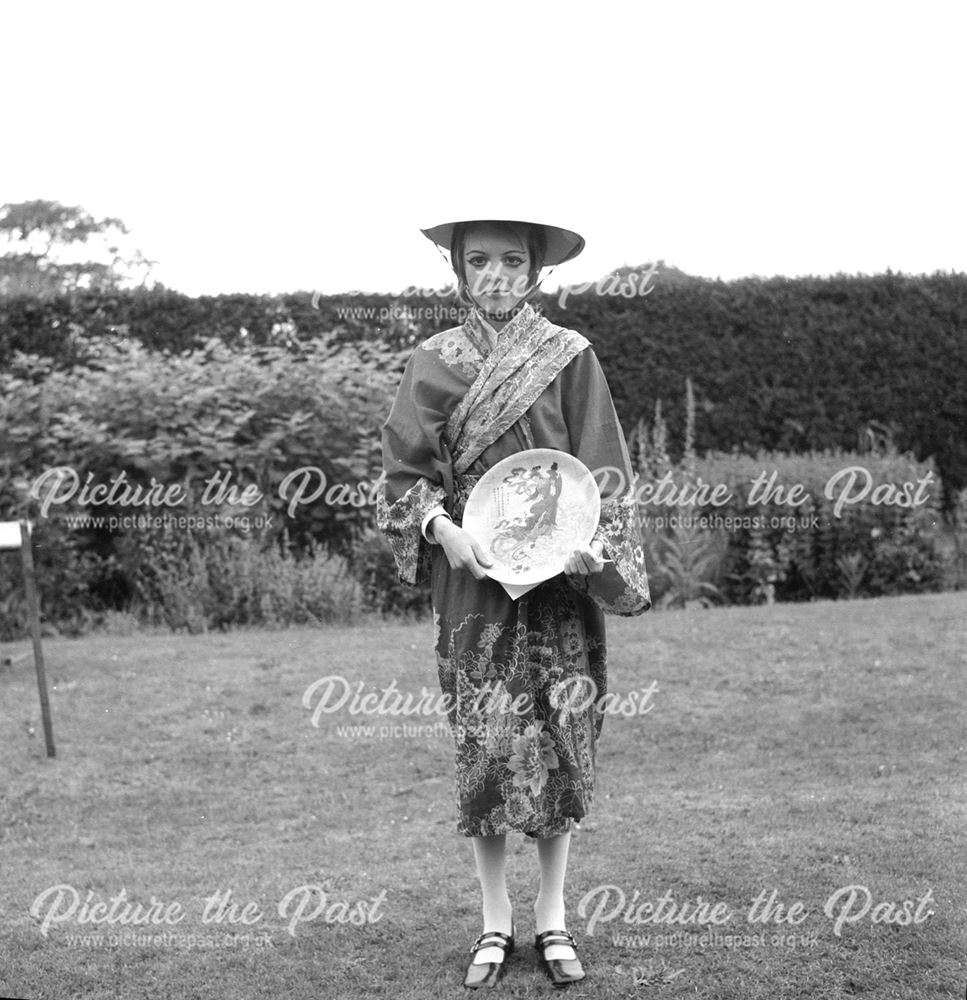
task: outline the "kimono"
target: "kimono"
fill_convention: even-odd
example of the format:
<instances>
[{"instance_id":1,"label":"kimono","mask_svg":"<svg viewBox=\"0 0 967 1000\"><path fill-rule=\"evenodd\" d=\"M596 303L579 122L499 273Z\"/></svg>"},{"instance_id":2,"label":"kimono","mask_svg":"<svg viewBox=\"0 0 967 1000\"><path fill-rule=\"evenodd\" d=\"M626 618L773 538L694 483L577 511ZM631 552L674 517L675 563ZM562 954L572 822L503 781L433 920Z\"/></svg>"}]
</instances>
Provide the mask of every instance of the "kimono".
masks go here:
<instances>
[{"instance_id":1,"label":"kimono","mask_svg":"<svg viewBox=\"0 0 967 1000\"><path fill-rule=\"evenodd\" d=\"M384 482L377 500L377 523L388 539L403 583L430 578L437 671L455 741L458 831L467 836L496 835L516 831L541 839L566 832L589 811L594 789L596 743L602 727L607 678L604 612L633 616L651 607L629 456L603 372L585 337L557 326L526 305L497 335L476 311L460 326L433 336L417 347L406 367L392 410L383 428ZM588 577L560 574L513 601L494 579L476 580L468 570L451 568L441 545L429 543L423 533L427 516L442 508L458 525L470 490L484 472L502 459L530 448L554 448L578 457L592 472L606 468L620 469L624 489L603 494L597 534L611 563Z\"/></svg>"}]
</instances>

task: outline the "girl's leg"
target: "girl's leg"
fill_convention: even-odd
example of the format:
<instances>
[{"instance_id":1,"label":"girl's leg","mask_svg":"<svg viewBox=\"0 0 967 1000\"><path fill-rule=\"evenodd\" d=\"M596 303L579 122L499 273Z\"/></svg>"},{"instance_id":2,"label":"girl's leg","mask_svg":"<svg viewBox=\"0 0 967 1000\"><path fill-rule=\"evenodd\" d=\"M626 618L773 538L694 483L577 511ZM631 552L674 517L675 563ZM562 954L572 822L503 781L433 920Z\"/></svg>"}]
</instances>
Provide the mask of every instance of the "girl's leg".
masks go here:
<instances>
[{"instance_id":1,"label":"girl's leg","mask_svg":"<svg viewBox=\"0 0 967 1000\"><path fill-rule=\"evenodd\" d=\"M483 930L510 934L512 930L512 908L506 885L506 835L472 837L478 877L481 885L483 909ZM504 954L500 948L483 948L474 958L474 963L500 962Z\"/></svg>"},{"instance_id":2,"label":"girl's leg","mask_svg":"<svg viewBox=\"0 0 967 1000\"><path fill-rule=\"evenodd\" d=\"M566 930L564 895L564 884L567 866L570 837L570 832L554 837L537 840L537 850L540 867L540 885L535 905L535 926L538 934L548 930ZM575 959L575 951L569 945L552 945L547 948L546 957L549 961L557 959Z\"/></svg>"}]
</instances>

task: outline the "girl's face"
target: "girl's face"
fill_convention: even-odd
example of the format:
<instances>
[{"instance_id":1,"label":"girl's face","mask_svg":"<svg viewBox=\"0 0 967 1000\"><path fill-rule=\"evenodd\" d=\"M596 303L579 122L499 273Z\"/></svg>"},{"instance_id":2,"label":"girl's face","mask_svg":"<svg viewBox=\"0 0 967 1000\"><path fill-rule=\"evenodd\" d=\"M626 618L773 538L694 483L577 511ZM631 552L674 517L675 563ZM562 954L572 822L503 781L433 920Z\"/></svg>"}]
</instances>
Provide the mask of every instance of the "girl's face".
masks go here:
<instances>
[{"instance_id":1,"label":"girl's face","mask_svg":"<svg viewBox=\"0 0 967 1000\"><path fill-rule=\"evenodd\" d=\"M511 312L525 297L530 286L531 259L524 240L513 232L485 227L474 227L467 231L463 253L463 263L469 294L485 313L498 314Z\"/></svg>"}]
</instances>

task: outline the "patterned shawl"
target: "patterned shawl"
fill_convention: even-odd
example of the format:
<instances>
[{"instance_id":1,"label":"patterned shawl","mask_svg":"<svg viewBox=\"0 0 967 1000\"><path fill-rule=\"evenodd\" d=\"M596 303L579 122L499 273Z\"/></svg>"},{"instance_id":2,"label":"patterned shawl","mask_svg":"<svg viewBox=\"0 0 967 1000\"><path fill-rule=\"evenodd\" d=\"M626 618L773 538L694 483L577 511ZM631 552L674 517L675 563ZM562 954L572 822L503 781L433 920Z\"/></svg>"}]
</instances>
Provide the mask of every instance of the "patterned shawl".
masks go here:
<instances>
[{"instance_id":1,"label":"patterned shawl","mask_svg":"<svg viewBox=\"0 0 967 1000\"><path fill-rule=\"evenodd\" d=\"M575 332L554 325L527 304L498 335L496 345L487 356L479 374L448 420L446 436L451 445L455 473L464 473L489 445L498 439L518 420L575 356L589 345L587 339ZM478 314L473 311L464 325L469 337L486 341L487 337Z\"/></svg>"}]
</instances>

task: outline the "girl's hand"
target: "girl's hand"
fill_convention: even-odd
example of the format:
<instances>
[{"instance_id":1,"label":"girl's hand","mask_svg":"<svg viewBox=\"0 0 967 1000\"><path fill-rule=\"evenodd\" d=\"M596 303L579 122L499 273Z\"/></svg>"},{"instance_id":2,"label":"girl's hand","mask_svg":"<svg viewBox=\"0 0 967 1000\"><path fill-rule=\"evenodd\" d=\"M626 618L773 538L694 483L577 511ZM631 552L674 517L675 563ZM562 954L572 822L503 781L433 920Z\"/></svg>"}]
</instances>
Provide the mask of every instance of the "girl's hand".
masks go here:
<instances>
[{"instance_id":1,"label":"girl's hand","mask_svg":"<svg viewBox=\"0 0 967 1000\"><path fill-rule=\"evenodd\" d=\"M568 558L565 568L566 574L585 576L589 574L601 572L605 564L603 557L603 542L595 540L587 547L574 550Z\"/></svg>"},{"instance_id":2,"label":"girl's hand","mask_svg":"<svg viewBox=\"0 0 967 1000\"><path fill-rule=\"evenodd\" d=\"M451 567L455 569L467 569L478 581L486 578L485 568L489 568L494 564L487 557L480 546L467 531L456 525L447 517L439 516L431 521L430 528L434 538L442 547Z\"/></svg>"}]
</instances>

